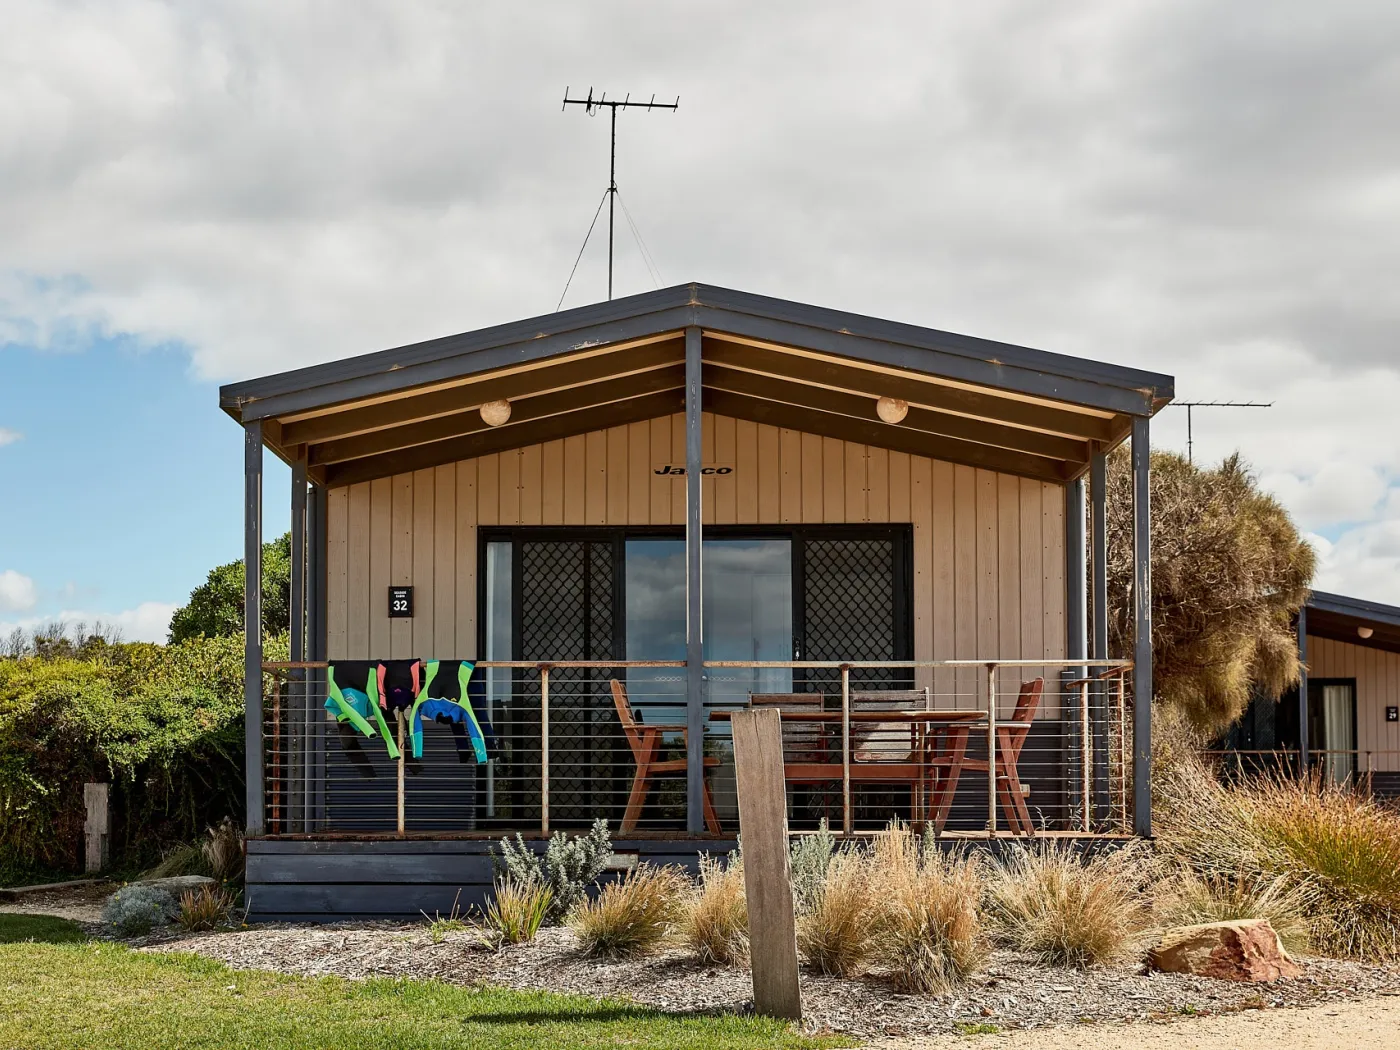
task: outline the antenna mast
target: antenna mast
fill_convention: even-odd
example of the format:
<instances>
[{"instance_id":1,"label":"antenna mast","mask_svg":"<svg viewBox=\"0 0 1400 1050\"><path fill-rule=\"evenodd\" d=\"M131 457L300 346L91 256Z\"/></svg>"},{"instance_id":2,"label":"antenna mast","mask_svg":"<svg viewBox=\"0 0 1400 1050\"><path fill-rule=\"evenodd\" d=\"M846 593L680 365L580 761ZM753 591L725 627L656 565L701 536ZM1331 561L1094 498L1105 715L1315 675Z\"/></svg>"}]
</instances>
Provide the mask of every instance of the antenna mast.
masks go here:
<instances>
[{"instance_id":1,"label":"antenna mast","mask_svg":"<svg viewBox=\"0 0 1400 1050\"><path fill-rule=\"evenodd\" d=\"M1273 406L1273 402L1213 401L1192 401L1190 402L1171 402L1172 406L1186 408L1187 417L1188 463L1193 463L1192 409L1196 407L1266 408Z\"/></svg>"},{"instance_id":2,"label":"antenna mast","mask_svg":"<svg viewBox=\"0 0 1400 1050\"><path fill-rule=\"evenodd\" d=\"M630 103L630 93L621 101L607 100L605 91L595 100L591 86L586 98L570 98L567 86L562 106L577 105L585 107L585 112L592 116L602 108L609 108L611 117L610 180L608 189L609 209L608 291L608 300L613 297L614 223L614 206L618 190L615 177L616 157L616 117L619 109L635 108L671 110L678 109L679 97L672 103L657 103L653 94L649 102Z\"/></svg>"}]
</instances>

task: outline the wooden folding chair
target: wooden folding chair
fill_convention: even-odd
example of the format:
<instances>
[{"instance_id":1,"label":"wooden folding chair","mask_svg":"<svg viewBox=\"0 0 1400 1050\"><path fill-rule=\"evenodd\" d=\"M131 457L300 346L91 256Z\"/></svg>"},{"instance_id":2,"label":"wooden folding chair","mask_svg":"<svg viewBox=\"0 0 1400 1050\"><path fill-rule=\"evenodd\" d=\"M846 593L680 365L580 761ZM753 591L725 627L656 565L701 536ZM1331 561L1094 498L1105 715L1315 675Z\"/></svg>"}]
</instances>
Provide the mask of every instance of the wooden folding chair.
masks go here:
<instances>
[{"instance_id":1,"label":"wooden folding chair","mask_svg":"<svg viewBox=\"0 0 1400 1050\"><path fill-rule=\"evenodd\" d=\"M1027 806L1017 767L1020 755L1042 698L1044 678L1021 684L1012 720L997 725L996 782L997 795L1011 828L1021 834L1033 835L1036 830ZM941 833L947 821L961 772L988 772L987 759L970 759L965 756L970 733L978 731L970 727L952 726L944 731L948 752L930 758L928 764L940 772L939 783L932 796L934 833Z\"/></svg>"},{"instance_id":2,"label":"wooden folding chair","mask_svg":"<svg viewBox=\"0 0 1400 1050\"><path fill-rule=\"evenodd\" d=\"M687 739L687 725L645 724L635 718L624 685L614 678L610 683L618 717L634 757L636 768L626 809L619 829L622 834L636 829L653 777L658 774L685 773L688 768L687 758L658 760L663 733L680 733L684 744ZM720 834L721 826L714 809L708 781L703 778L703 808L705 823L711 833ZM717 757L708 756L703 759L704 768L716 767L721 763Z\"/></svg>"}]
</instances>

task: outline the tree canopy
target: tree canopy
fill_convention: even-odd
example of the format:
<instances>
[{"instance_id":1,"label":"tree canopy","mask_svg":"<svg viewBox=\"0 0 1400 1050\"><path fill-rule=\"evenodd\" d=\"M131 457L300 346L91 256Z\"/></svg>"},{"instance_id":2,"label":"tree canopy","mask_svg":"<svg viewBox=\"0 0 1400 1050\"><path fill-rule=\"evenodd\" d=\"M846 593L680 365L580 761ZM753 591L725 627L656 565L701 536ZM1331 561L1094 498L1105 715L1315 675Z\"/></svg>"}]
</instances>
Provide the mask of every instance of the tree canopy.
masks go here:
<instances>
[{"instance_id":1,"label":"tree canopy","mask_svg":"<svg viewBox=\"0 0 1400 1050\"><path fill-rule=\"evenodd\" d=\"M198 637L219 638L243 632L244 562L240 559L211 569L205 582L193 591L187 604L173 614L170 626L170 643L176 643ZM263 545L262 599L264 634L277 635L288 633L290 620L290 532Z\"/></svg>"},{"instance_id":2,"label":"tree canopy","mask_svg":"<svg viewBox=\"0 0 1400 1050\"><path fill-rule=\"evenodd\" d=\"M1154 681L1157 702L1177 708L1195 728L1214 733L1240 718L1256 689L1276 698L1300 679L1293 617L1307 598L1317 558L1278 500L1260 490L1255 477L1237 454L1212 469L1197 468L1175 453L1156 451L1151 460L1152 586ZM1129 657L1133 641L1132 591L1133 571L1131 468L1127 448L1110 455L1107 488L1110 651Z\"/></svg>"}]
</instances>

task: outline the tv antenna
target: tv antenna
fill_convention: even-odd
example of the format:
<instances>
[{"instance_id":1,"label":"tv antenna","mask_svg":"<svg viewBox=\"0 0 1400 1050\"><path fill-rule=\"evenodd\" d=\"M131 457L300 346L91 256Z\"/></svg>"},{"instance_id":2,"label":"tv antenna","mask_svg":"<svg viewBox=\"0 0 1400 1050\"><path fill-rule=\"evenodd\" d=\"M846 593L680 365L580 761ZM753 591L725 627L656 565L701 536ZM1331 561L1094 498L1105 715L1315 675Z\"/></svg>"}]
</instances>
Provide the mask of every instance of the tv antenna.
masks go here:
<instances>
[{"instance_id":1,"label":"tv antenna","mask_svg":"<svg viewBox=\"0 0 1400 1050\"><path fill-rule=\"evenodd\" d=\"M1187 419L1188 463L1193 463L1192 409L1196 407L1264 408L1273 407L1273 401L1268 403L1247 401L1178 401L1170 403L1175 407L1182 407L1186 409Z\"/></svg>"},{"instance_id":2,"label":"tv antenna","mask_svg":"<svg viewBox=\"0 0 1400 1050\"><path fill-rule=\"evenodd\" d=\"M607 100L605 91L595 100L591 86L586 98L570 98L567 86L563 102L563 109L572 104L585 107L585 112L591 116L605 108L610 111L611 125L610 164L610 180L607 192L609 207L608 278L608 300L613 297L614 221L614 206L618 191L615 175L616 161L616 117L619 109L637 108L649 110L657 109L674 111L678 109L679 97L672 103L656 102L654 93L648 102L630 103L630 93L621 100Z\"/></svg>"}]
</instances>

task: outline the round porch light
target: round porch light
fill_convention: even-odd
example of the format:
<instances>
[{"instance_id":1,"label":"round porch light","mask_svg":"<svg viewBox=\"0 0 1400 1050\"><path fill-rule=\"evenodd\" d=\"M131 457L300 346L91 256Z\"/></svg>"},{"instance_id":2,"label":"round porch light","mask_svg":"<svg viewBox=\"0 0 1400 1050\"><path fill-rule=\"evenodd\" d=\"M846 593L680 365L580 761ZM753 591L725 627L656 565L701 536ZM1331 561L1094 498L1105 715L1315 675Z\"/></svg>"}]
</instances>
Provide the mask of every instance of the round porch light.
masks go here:
<instances>
[{"instance_id":1,"label":"round porch light","mask_svg":"<svg viewBox=\"0 0 1400 1050\"><path fill-rule=\"evenodd\" d=\"M1371 638L1374 632L1372 627L1365 626L1361 626L1357 628L1357 635L1362 639L1367 639Z\"/></svg>"},{"instance_id":2,"label":"round porch light","mask_svg":"<svg viewBox=\"0 0 1400 1050\"><path fill-rule=\"evenodd\" d=\"M877 401L876 410L880 419L889 424L897 424L903 421L908 414L909 406L905 400L882 396Z\"/></svg>"},{"instance_id":3,"label":"round porch light","mask_svg":"<svg viewBox=\"0 0 1400 1050\"><path fill-rule=\"evenodd\" d=\"M480 409L481 418L488 426L495 427L503 425L511 418L511 406L509 401L505 399L500 399L483 404Z\"/></svg>"}]
</instances>

